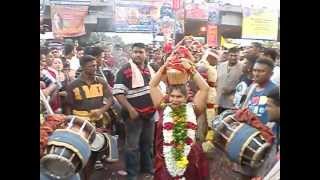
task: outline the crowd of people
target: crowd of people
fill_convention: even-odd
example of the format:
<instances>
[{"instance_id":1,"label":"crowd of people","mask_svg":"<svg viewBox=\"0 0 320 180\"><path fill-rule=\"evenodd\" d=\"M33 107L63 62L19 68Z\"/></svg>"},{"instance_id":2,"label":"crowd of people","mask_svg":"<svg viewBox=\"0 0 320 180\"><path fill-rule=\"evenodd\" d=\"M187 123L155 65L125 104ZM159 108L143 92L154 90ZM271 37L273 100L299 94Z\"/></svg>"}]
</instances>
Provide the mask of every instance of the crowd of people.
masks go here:
<instances>
[{"instance_id":1,"label":"crowd of people","mask_svg":"<svg viewBox=\"0 0 320 180\"><path fill-rule=\"evenodd\" d=\"M130 50L119 45L81 47L76 44L65 44L63 49L47 47L41 47L40 58L40 88L51 108L54 114L73 115L92 123L96 127L97 131L120 135L125 141L124 150L125 171L128 180L136 180L140 172L147 174L146 178L153 178L157 180L184 179L190 180L199 179L226 179L219 170L226 167L225 171L236 174L232 178L243 179L262 179L274 172L279 162L280 146L280 58L279 49L265 48L259 43L253 43L248 47L235 47L228 49L207 47L188 35L174 46L169 42L158 48L140 43L132 44ZM227 110L247 110L260 120L262 125L270 128L274 137L273 148L268 153L262 166L257 169L244 168L240 165L229 160L227 155L220 153L212 140L214 135L212 125L213 119ZM181 66L189 77L185 84L171 84L176 78L170 79L169 68ZM80 173L82 179L89 180L93 169L103 165L101 157L91 159ZM45 122L48 109L41 104L40 124ZM212 175L209 170L210 162L220 166ZM118 114L111 119L109 114L118 109ZM180 66L173 63L176 59L181 59ZM181 143L181 138L189 143ZM215 161L209 161L211 155Z\"/></svg>"}]
</instances>

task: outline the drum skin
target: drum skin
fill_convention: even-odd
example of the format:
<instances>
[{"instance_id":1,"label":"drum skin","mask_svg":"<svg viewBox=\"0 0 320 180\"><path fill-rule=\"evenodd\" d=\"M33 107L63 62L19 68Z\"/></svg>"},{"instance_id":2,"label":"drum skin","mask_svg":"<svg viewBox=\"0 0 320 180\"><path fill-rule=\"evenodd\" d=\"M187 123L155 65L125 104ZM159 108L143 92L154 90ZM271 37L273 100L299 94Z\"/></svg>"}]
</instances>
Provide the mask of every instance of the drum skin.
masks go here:
<instances>
[{"instance_id":1,"label":"drum skin","mask_svg":"<svg viewBox=\"0 0 320 180\"><path fill-rule=\"evenodd\" d=\"M106 143L106 141L105 136L101 133L97 132L95 138L95 139L91 145L91 151L96 152L98 152L105 147Z\"/></svg>"}]
</instances>

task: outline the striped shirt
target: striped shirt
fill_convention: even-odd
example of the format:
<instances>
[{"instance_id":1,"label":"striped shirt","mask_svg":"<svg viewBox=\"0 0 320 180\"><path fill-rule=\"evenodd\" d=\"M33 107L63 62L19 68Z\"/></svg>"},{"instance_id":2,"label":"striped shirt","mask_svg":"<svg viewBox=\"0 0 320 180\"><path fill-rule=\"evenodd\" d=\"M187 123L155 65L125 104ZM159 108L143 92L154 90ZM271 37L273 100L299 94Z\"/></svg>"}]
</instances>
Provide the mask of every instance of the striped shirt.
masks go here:
<instances>
[{"instance_id":1,"label":"striped shirt","mask_svg":"<svg viewBox=\"0 0 320 180\"><path fill-rule=\"evenodd\" d=\"M111 91L109 87L105 81L99 77L96 77L94 82L90 85L85 82L85 81L80 77L75 80L68 85L67 90L67 102L73 111L75 110L78 111L89 111L95 109L102 108L100 107L104 106L105 102L108 98L112 96Z\"/></svg>"},{"instance_id":2,"label":"striped shirt","mask_svg":"<svg viewBox=\"0 0 320 180\"><path fill-rule=\"evenodd\" d=\"M132 74L131 67L129 63L126 63L128 64L123 65L121 69L117 72L115 84L113 88L113 95L119 95L121 94L125 96L130 104L135 108L140 115L141 116L147 119L151 118L154 115L155 109L152 102L150 94L150 86L148 85L151 78L151 75L149 70L146 65L143 69L140 69L141 72L144 80L144 84L146 84L142 87L132 89Z\"/></svg>"}]
</instances>

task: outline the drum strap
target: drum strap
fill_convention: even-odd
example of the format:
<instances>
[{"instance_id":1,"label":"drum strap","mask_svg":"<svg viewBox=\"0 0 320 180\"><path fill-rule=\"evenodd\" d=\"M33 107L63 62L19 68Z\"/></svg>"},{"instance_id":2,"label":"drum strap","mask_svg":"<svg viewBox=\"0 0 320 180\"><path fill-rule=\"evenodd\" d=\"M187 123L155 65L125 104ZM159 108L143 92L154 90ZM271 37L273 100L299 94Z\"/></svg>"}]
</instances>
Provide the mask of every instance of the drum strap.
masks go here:
<instances>
[{"instance_id":1,"label":"drum strap","mask_svg":"<svg viewBox=\"0 0 320 180\"><path fill-rule=\"evenodd\" d=\"M257 86L257 84L255 83L250 86L245 100L241 107L241 109L247 108L248 104L252 94L253 94L254 91Z\"/></svg>"}]
</instances>

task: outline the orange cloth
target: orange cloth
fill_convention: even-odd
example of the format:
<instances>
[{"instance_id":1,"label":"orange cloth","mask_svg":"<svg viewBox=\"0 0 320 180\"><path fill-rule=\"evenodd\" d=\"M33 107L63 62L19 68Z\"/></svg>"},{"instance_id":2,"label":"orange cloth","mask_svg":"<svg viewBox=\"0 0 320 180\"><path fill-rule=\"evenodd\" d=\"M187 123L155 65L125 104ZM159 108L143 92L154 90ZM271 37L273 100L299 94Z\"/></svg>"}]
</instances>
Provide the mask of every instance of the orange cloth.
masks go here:
<instances>
[{"instance_id":1,"label":"orange cloth","mask_svg":"<svg viewBox=\"0 0 320 180\"><path fill-rule=\"evenodd\" d=\"M40 159L44 154L44 152L48 142L48 137L52 134L54 130L60 127L61 125L65 120L65 116L63 115L57 114L53 114L55 115L48 115L48 116L45 121L40 128Z\"/></svg>"}]
</instances>

